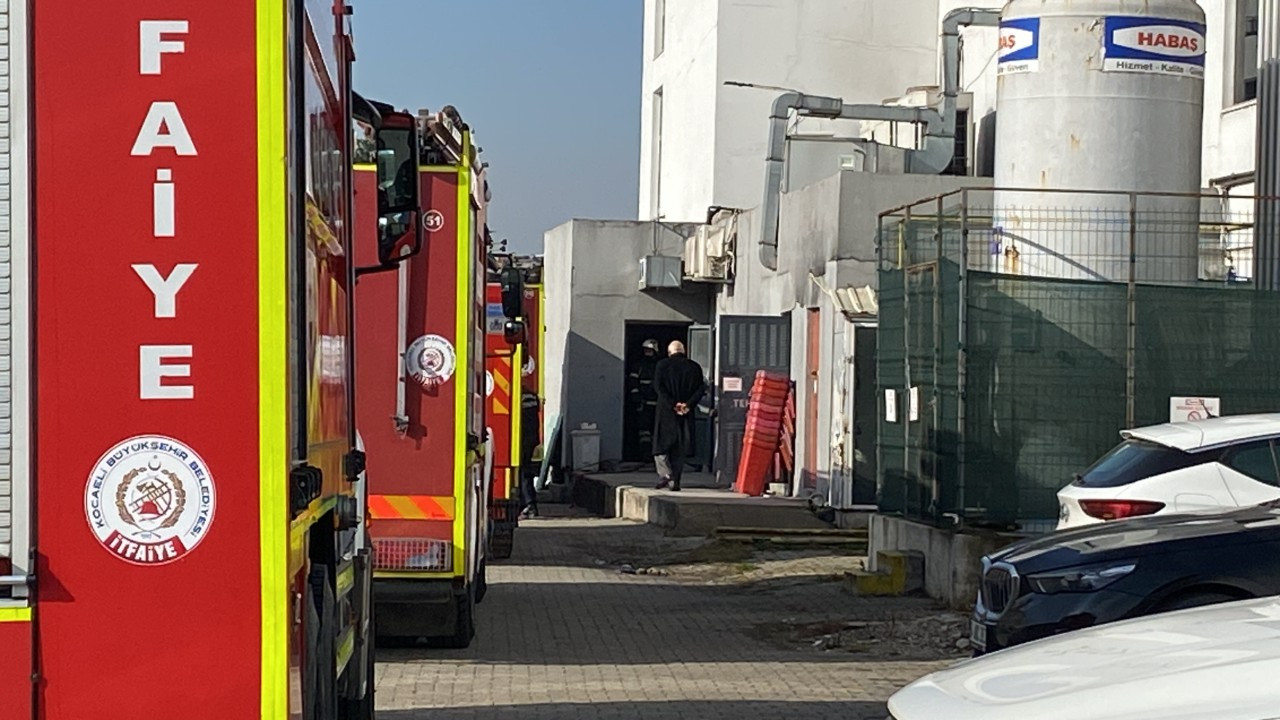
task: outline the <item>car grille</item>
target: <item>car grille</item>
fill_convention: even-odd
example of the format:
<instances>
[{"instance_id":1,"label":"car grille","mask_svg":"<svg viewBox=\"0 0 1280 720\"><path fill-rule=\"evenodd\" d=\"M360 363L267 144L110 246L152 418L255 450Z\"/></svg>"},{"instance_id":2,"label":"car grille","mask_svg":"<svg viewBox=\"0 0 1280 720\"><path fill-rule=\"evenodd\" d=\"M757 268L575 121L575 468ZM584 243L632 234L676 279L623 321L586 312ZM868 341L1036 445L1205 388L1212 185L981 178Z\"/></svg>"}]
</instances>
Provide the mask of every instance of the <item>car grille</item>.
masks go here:
<instances>
[{"instance_id":1,"label":"car grille","mask_svg":"<svg viewBox=\"0 0 1280 720\"><path fill-rule=\"evenodd\" d=\"M1006 567L997 565L987 569L982 582L983 604L988 611L998 614L1004 612L1016 597L1018 590L1018 579L1016 574Z\"/></svg>"}]
</instances>

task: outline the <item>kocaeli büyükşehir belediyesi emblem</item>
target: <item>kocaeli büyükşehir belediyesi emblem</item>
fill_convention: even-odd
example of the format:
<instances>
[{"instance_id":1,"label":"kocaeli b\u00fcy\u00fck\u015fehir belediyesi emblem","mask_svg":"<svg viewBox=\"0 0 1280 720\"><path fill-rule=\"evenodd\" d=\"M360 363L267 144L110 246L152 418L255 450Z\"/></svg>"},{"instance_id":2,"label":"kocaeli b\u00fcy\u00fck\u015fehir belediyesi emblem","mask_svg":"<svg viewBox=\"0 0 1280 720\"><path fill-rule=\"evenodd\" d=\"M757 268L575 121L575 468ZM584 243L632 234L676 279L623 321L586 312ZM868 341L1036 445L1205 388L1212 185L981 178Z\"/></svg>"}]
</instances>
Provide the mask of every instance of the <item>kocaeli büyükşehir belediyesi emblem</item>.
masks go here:
<instances>
[{"instance_id":1,"label":"kocaeli b\u00fcy\u00fck\u015fehir belediyesi emblem","mask_svg":"<svg viewBox=\"0 0 1280 720\"><path fill-rule=\"evenodd\" d=\"M103 454L91 473L86 487L85 510L90 527L103 547L122 560L139 565L158 565L175 561L195 548L207 534L213 518L215 503L214 480L203 459L191 448L173 438L154 435L134 437L121 442Z\"/></svg>"}]
</instances>

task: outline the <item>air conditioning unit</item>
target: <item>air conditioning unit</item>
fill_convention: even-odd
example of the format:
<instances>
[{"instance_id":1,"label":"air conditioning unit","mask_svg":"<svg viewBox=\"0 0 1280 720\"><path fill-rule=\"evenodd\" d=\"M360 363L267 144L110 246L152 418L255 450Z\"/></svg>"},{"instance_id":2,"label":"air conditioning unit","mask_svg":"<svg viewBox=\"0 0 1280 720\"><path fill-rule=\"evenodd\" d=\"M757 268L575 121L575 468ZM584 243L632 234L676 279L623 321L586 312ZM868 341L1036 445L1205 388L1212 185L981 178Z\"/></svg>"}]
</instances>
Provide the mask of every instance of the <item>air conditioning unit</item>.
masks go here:
<instances>
[{"instance_id":1,"label":"air conditioning unit","mask_svg":"<svg viewBox=\"0 0 1280 720\"><path fill-rule=\"evenodd\" d=\"M680 288L682 284L681 258L655 255L651 255L639 259L639 290L647 290Z\"/></svg>"},{"instance_id":2,"label":"air conditioning unit","mask_svg":"<svg viewBox=\"0 0 1280 720\"><path fill-rule=\"evenodd\" d=\"M699 227L693 235L686 239L684 258L686 275L690 280L709 282L723 282L729 280L732 265L733 249L733 237L736 227L736 218L730 227L719 225L706 225Z\"/></svg>"}]
</instances>

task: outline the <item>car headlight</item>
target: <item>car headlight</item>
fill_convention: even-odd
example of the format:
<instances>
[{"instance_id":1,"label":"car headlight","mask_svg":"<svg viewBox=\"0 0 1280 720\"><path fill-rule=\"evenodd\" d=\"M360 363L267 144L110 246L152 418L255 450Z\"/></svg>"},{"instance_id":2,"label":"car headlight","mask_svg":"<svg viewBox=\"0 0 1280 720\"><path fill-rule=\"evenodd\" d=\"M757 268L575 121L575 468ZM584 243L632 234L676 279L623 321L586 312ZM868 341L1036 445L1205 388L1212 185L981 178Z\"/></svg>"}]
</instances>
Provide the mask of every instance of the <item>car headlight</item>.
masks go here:
<instances>
[{"instance_id":1,"label":"car headlight","mask_svg":"<svg viewBox=\"0 0 1280 720\"><path fill-rule=\"evenodd\" d=\"M1131 562L1071 568L1028 576L1027 581L1035 592L1045 594L1053 594L1067 592L1089 592L1099 590L1128 575L1136 569L1136 564Z\"/></svg>"}]
</instances>

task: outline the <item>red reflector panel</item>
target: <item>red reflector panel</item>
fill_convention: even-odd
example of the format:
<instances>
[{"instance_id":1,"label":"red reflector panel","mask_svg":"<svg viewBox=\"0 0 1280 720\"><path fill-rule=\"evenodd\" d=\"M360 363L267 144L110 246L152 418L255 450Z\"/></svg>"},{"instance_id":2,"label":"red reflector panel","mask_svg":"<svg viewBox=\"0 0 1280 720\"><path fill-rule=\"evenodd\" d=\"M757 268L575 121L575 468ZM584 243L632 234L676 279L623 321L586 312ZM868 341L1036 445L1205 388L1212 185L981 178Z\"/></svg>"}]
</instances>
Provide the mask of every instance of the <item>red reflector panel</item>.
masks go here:
<instances>
[{"instance_id":1,"label":"red reflector panel","mask_svg":"<svg viewBox=\"0 0 1280 720\"><path fill-rule=\"evenodd\" d=\"M375 538L373 542L374 554L374 570L429 572L448 572L452 570L452 544L447 541L422 538Z\"/></svg>"},{"instance_id":2,"label":"red reflector panel","mask_svg":"<svg viewBox=\"0 0 1280 720\"><path fill-rule=\"evenodd\" d=\"M1104 520L1114 520L1154 514L1166 507L1164 503L1152 501L1091 500L1080 500L1081 507L1086 514L1092 517Z\"/></svg>"}]
</instances>

